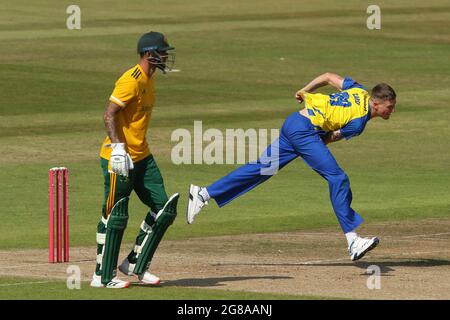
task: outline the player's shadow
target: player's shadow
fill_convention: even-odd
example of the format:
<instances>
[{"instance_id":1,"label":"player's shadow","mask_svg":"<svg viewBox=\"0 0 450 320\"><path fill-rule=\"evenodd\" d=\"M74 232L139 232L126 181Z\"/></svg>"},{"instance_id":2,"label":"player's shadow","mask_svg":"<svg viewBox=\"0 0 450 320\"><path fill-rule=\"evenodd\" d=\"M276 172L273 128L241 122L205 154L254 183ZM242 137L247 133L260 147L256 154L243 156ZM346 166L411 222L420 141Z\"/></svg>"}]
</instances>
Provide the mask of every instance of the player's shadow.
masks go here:
<instances>
[{"instance_id":1,"label":"player's shadow","mask_svg":"<svg viewBox=\"0 0 450 320\"><path fill-rule=\"evenodd\" d=\"M363 275L371 274L374 271L368 272L370 266L378 267L382 275L388 275L390 272L395 271L395 267L407 267L422 268L427 267L446 266L450 266L450 260L432 259L407 259L409 260L385 261L363 261L340 263L324 263L308 264L308 266L312 266L337 267L344 266L348 267L353 266L367 271L362 274Z\"/></svg>"},{"instance_id":2,"label":"player's shadow","mask_svg":"<svg viewBox=\"0 0 450 320\"><path fill-rule=\"evenodd\" d=\"M362 269L367 270L372 266L376 266L380 268L381 274L387 274L392 271L395 271L395 267L404 267L423 268L441 266L450 266L450 260L434 259L422 259L412 259L396 261L368 261L370 262L364 261L359 261L352 264L357 267ZM367 275L368 273L366 272L362 275Z\"/></svg>"},{"instance_id":3,"label":"player's shadow","mask_svg":"<svg viewBox=\"0 0 450 320\"><path fill-rule=\"evenodd\" d=\"M238 276L234 277L225 277L193 278L189 278L174 280L168 280L161 283L161 285L165 287L170 286L190 286L201 287L224 286L226 282L238 281L249 280L259 280L263 279L272 280L287 279L291 279L294 277L284 276Z\"/></svg>"},{"instance_id":4,"label":"player's shadow","mask_svg":"<svg viewBox=\"0 0 450 320\"><path fill-rule=\"evenodd\" d=\"M223 265L244 266L270 266L293 267L356 267L366 271L361 275L367 275L372 273L367 271L370 266L374 266L379 267L382 275L388 275L390 272L395 271L395 267L411 267L420 268L442 266L450 266L450 260L434 259L418 259L410 259L386 261L364 261L350 262L352 261L344 262L310 262L304 263L300 262L296 263L241 263L225 264Z\"/></svg>"}]
</instances>

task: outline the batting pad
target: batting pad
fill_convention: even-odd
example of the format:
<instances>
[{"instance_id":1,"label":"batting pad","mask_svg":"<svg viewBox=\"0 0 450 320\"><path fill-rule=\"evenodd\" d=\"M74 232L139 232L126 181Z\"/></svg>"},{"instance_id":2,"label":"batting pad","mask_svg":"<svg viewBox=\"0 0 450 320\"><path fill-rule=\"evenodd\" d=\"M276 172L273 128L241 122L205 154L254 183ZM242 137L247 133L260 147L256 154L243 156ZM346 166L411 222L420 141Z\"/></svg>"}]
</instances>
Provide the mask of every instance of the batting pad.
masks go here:
<instances>
[{"instance_id":1,"label":"batting pad","mask_svg":"<svg viewBox=\"0 0 450 320\"><path fill-rule=\"evenodd\" d=\"M127 197L121 199L115 204L107 221L106 228L107 229L103 255L102 260L102 276L101 283L106 284L112 280L114 271L117 267L120 248L125 228L126 228L128 219L128 204L129 198Z\"/></svg>"},{"instance_id":2,"label":"batting pad","mask_svg":"<svg viewBox=\"0 0 450 320\"><path fill-rule=\"evenodd\" d=\"M172 224L176 217L177 213L177 203L180 195L176 193L168 200L163 208L158 213L154 224L150 227L146 225L145 231L147 234L142 243L138 248L134 248L137 254L137 261L134 270L134 274L140 275L147 271L148 267L159 244L169 226Z\"/></svg>"}]
</instances>

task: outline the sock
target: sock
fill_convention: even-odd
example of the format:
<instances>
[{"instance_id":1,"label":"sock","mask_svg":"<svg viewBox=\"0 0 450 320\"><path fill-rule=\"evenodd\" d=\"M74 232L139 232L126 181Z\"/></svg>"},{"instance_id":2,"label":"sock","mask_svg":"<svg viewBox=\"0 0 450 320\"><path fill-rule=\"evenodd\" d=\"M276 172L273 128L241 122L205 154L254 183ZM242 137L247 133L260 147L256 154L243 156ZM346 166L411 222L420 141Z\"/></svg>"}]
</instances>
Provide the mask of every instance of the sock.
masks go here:
<instances>
[{"instance_id":1,"label":"sock","mask_svg":"<svg viewBox=\"0 0 450 320\"><path fill-rule=\"evenodd\" d=\"M348 246L350 246L354 240L358 237L357 233L353 231L346 233L345 234L348 244Z\"/></svg>"},{"instance_id":2,"label":"sock","mask_svg":"<svg viewBox=\"0 0 450 320\"><path fill-rule=\"evenodd\" d=\"M210 197L211 198L206 188L202 187L201 186L199 193L202 198L203 198L204 202L209 201Z\"/></svg>"}]
</instances>

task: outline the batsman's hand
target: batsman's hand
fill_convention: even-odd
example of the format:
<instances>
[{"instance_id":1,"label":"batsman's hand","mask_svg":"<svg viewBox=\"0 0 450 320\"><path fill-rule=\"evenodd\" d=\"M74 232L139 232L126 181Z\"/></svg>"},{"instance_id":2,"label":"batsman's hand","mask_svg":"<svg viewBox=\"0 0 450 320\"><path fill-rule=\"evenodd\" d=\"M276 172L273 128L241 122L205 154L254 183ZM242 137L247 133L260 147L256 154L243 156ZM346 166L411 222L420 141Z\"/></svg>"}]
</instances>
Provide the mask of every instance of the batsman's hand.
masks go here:
<instances>
[{"instance_id":1,"label":"batsman's hand","mask_svg":"<svg viewBox=\"0 0 450 320\"><path fill-rule=\"evenodd\" d=\"M125 177L128 177L129 173L129 170L133 169L134 167L132 160L129 154L126 152L124 143L111 143L112 150L110 160L111 168L112 172Z\"/></svg>"},{"instance_id":2,"label":"batsman's hand","mask_svg":"<svg viewBox=\"0 0 450 320\"><path fill-rule=\"evenodd\" d=\"M306 92L302 89L298 91L297 91L295 95L295 99L296 99L298 103L302 103L303 102L305 98L305 94Z\"/></svg>"}]
</instances>

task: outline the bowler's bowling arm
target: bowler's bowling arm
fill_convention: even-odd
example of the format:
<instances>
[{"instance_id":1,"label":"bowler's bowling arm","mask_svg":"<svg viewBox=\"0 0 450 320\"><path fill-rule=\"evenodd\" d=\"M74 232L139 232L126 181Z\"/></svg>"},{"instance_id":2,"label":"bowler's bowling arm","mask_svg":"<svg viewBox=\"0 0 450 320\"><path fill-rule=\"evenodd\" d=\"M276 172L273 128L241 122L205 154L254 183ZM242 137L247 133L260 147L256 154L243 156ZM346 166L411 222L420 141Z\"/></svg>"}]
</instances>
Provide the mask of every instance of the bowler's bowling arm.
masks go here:
<instances>
[{"instance_id":1,"label":"bowler's bowling arm","mask_svg":"<svg viewBox=\"0 0 450 320\"><path fill-rule=\"evenodd\" d=\"M313 92L317 89L324 86L329 85L339 90L342 90L343 84L344 79L340 76L336 74L328 72L319 76L314 79L303 88L298 91L308 92L312 93Z\"/></svg>"}]
</instances>

